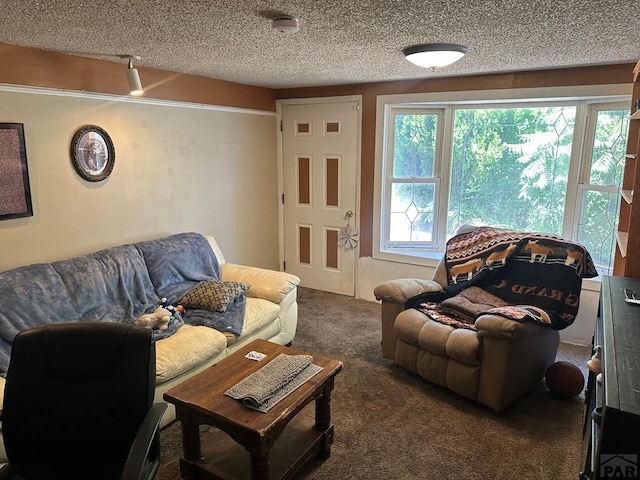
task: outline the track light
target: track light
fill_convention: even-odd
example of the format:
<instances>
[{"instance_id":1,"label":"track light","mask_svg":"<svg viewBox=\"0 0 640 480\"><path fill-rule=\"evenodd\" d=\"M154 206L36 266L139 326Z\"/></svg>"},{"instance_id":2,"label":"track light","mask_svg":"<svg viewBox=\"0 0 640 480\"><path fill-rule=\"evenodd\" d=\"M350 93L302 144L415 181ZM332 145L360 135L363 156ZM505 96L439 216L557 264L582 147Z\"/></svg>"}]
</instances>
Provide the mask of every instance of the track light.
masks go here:
<instances>
[{"instance_id":1,"label":"track light","mask_svg":"<svg viewBox=\"0 0 640 480\"><path fill-rule=\"evenodd\" d=\"M130 95L135 96L141 96L144 92L139 75L138 71L133 65L133 60L139 61L141 58L136 55L122 55L119 57L128 60L127 79L130 91Z\"/></svg>"},{"instance_id":2,"label":"track light","mask_svg":"<svg viewBox=\"0 0 640 480\"><path fill-rule=\"evenodd\" d=\"M450 65L463 57L467 51L467 47L462 45L442 43L435 43L431 44L426 44L418 45L406 48L403 52L407 60L420 67L433 69Z\"/></svg>"}]
</instances>

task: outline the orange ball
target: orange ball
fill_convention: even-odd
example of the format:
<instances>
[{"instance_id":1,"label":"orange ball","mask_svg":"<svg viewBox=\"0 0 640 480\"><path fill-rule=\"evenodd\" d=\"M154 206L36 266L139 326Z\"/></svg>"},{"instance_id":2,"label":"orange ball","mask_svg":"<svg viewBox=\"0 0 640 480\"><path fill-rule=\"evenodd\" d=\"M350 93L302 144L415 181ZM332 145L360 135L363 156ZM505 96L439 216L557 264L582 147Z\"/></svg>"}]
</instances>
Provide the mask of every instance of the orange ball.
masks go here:
<instances>
[{"instance_id":1,"label":"orange ball","mask_svg":"<svg viewBox=\"0 0 640 480\"><path fill-rule=\"evenodd\" d=\"M566 361L560 361L554 363L547 368L545 376L545 382L550 391L554 394L562 398L574 398L582 392L585 382L583 372L575 365Z\"/></svg>"}]
</instances>

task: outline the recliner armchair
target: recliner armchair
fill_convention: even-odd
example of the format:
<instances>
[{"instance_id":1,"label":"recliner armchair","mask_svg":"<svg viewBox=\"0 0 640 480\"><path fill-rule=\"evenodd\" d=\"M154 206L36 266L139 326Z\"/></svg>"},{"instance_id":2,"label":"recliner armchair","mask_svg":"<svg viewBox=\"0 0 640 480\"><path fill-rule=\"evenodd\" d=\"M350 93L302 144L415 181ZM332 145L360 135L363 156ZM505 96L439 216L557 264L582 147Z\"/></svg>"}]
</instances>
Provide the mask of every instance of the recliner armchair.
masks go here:
<instances>
[{"instance_id":1,"label":"recliner armchair","mask_svg":"<svg viewBox=\"0 0 640 480\"><path fill-rule=\"evenodd\" d=\"M155 477L160 460L159 423L167 405L162 403L153 404L155 381L155 344L149 329L119 323L99 322L51 324L22 331L15 337L6 382L2 419L3 437L9 462L0 471L0 478L49 479L151 479Z\"/></svg>"},{"instance_id":2,"label":"recliner armchair","mask_svg":"<svg viewBox=\"0 0 640 480\"><path fill-rule=\"evenodd\" d=\"M409 278L386 281L374 289L375 298L382 301L382 354L404 368L428 380L498 411L503 410L539 384L548 366L555 361L559 340L558 330L570 325L577 313L581 279L597 275L588 252L580 245L551 236L531 235L488 227L466 227L448 242L446 254L439 263L431 280ZM473 304L474 300L462 299L476 314L469 328L457 328L456 322L443 323L418 308L424 300L442 304L442 299L463 297L482 277L487 283L482 286L491 291L494 304ZM558 305L569 310L556 312L552 309ZM544 255L539 254L543 245L547 245ZM513 313L522 317L514 321ZM453 240L456 248L450 249Z\"/></svg>"}]
</instances>

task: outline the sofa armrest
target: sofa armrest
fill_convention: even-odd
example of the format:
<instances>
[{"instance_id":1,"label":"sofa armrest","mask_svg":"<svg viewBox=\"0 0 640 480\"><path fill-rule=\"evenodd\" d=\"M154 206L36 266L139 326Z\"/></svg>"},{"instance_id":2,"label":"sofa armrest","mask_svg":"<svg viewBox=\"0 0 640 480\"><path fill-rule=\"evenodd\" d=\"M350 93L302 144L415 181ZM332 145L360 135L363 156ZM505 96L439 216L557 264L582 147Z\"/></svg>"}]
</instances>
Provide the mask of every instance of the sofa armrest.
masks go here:
<instances>
[{"instance_id":1,"label":"sofa armrest","mask_svg":"<svg viewBox=\"0 0 640 480\"><path fill-rule=\"evenodd\" d=\"M427 280L410 278L396 279L385 282L377 286L374 290L374 294L377 300L381 300L385 302L404 304L410 299L423 293L432 292L437 292L442 291L442 286L436 282L431 280Z\"/></svg>"},{"instance_id":2,"label":"sofa armrest","mask_svg":"<svg viewBox=\"0 0 640 480\"><path fill-rule=\"evenodd\" d=\"M498 315L490 314L479 315L475 322L479 336L507 339L507 340L518 341L525 338L537 336L551 328L536 324L530 321L518 321L509 319Z\"/></svg>"},{"instance_id":3,"label":"sofa armrest","mask_svg":"<svg viewBox=\"0 0 640 480\"><path fill-rule=\"evenodd\" d=\"M253 297L265 299L277 304L281 302L285 296L299 284L300 280L297 276L284 272L249 266L227 263L221 265L222 280L227 281L234 281L249 284L251 288L244 294L249 297Z\"/></svg>"}]
</instances>

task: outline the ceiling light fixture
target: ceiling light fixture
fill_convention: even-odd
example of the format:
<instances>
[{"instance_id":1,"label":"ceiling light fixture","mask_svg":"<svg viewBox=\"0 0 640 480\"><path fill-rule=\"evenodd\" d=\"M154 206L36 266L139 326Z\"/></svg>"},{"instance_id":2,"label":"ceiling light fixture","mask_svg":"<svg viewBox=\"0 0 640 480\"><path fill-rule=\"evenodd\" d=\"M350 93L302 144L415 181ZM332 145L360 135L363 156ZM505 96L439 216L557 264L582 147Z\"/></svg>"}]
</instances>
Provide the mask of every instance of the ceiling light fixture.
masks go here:
<instances>
[{"instance_id":1,"label":"ceiling light fixture","mask_svg":"<svg viewBox=\"0 0 640 480\"><path fill-rule=\"evenodd\" d=\"M133 60L138 61L142 58L136 55L135 55L120 55L120 58L128 60L127 79L130 91L130 95L135 96L141 96L144 92L141 82L139 74L137 70L133 65Z\"/></svg>"},{"instance_id":2,"label":"ceiling light fixture","mask_svg":"<svg viewBox=\"0 0 640 480\"><path fill-rule=\"evenodd\" d=\"M450 65L463 57L467 51L467 47L459 44L439 43L434 43L430 44L422 44L409 47L403 50L406 59L412 63L420 67L434 69Z\"/></svg>"}]
</instances>

